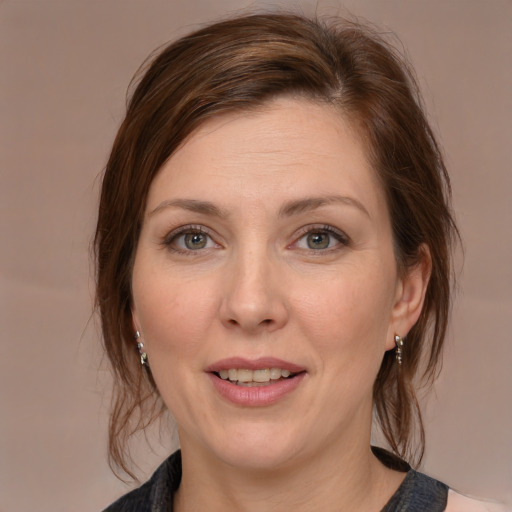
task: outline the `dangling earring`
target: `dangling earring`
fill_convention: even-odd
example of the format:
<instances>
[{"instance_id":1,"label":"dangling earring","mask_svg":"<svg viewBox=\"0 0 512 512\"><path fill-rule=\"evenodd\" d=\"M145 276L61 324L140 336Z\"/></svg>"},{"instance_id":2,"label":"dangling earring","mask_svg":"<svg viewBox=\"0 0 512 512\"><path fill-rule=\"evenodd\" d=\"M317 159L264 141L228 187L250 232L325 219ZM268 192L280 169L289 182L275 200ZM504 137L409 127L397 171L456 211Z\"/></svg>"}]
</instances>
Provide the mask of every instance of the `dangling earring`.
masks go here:
<instances>
[{"instance_id":1,"label":"dangling earring","mask_svg":"<svg viewBox=\"0 0 512 512\"><path fill-rule=\"evenodd\" d=\"M149 368L148 358L146 353L144 350L144 345L142 341L137 341L137 346L140 356L141 365L143 366L147 366ZM136 331L134 335L134 340L139 340L140 338L140 332Z\"/></svg>"},{"instance_id":2,"label":"dangling earring","mask_svg":"<svg viewBox=\"0 0 512 512\"><path fill-rule=\"evenodd\" d=\"M395 335L395 339L394 337L396 347L395 352L396 360L398 365L402 365L402 349L404 345L404 338L398 335Z\"/></svg>"}]
</instances>

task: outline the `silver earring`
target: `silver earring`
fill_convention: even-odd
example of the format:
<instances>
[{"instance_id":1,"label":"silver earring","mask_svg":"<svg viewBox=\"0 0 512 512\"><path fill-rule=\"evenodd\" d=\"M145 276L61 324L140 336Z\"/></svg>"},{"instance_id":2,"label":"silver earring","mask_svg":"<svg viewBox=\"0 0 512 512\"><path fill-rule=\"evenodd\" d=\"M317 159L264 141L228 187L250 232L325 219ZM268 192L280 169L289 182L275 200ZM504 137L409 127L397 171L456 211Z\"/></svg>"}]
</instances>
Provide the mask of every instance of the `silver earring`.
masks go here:
<instances>
[{"instance_id":1,"label":"silver earring","mask_svg":"<svg viewBox=\"0 0 512 512\"><path fill-rule=\"evenodd\" d=\"M140 356L141 365L149 367L148 358L146 353L144 350L144 345L142 341L137 341L137 346ZM139 340L140 338L140 332L136 331L134 335L134 340Z\"/></svg>"},{"instance_id":2,"label":"silver earring","mask_svg":"<svg viewBox=\"0 0 512 512\"><path fill-rule=\"evenodd\" d=\"M396 360L399 366L402 364L402 351L404 344L404 338L396 334L394 338L396 347L395 352Z\"/></svg>"}]
</instances>

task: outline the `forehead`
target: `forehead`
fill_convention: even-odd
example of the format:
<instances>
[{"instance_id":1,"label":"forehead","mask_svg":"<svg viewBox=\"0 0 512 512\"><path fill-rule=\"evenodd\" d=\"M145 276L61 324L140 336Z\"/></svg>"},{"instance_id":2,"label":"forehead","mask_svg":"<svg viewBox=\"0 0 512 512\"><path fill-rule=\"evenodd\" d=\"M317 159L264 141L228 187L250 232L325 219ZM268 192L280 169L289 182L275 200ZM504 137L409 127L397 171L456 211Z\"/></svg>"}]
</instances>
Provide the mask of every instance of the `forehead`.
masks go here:
<instances>
[{"instance_id":1,"label":"forehead","mask_svg":"<svg viewBox=\"0 0 512 512\"><path fill-rule=\"evenodd\" d=\"M357 133L334 107L302 99L285 97L274 100L255 110L222 114L203 123L167 161L157 175L151 188L147 207L154 206L157 201L165 199L164 194L182 196L186 191L207 198L215 195L228 185L230 189L237 186L241 197L256 199L261 197L272 198L297 195L342 193L354 195L376 207L383 198L377 178L367 159L363 143Z\"/></svg>"}]
</instances>

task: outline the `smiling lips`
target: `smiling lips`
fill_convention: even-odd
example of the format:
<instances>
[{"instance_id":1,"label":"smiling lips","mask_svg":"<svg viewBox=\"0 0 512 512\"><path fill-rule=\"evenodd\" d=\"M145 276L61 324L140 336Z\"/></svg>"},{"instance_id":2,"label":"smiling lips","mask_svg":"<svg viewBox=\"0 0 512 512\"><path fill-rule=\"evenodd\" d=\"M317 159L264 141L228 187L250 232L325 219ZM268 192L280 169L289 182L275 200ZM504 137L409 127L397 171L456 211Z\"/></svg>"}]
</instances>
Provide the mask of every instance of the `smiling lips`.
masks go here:
<instances>
[{"instance_id":1,"label":"smiling lips","mask_svg":"<svg viewBox=\"0 0 512 512\"><path fill-rule=\"evenodd\" d=\"M249 360L241 358L231 358L215 363L206 369L214 387L221 396L234 404L246 406L263 406L273 404L293 391L303 380L307 373L303 367L281 360L273 358L261 358L257 360Z\"/></svg>"},{"instance_id":2,"label":"smiling lips","mask_svg":"<svg viewBox=\"0 0 512 512\"><path fill-rule=\"evenodd\" d=\"M263 386L267 385L273 381L289 378L292 374L290 370L277 368L269 368L253 370L247 369L234 369L232 368L228 370L222 370L218 372L221 379L235 383L240 386L252 387L257 386Z\"/></svg>"}]
</instances>

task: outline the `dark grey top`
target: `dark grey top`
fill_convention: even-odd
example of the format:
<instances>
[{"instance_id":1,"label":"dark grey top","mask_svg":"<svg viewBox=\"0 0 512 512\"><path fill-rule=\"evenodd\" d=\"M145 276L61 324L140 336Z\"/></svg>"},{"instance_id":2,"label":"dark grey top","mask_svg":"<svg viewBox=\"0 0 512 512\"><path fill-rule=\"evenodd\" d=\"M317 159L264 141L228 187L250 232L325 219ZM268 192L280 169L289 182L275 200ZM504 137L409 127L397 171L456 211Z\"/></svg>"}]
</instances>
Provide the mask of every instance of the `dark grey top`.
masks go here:
<instances>
[{"instance_id":1,"label":"dark grey top","mask_svg":"<svg viewBox=\"0 0 512 512\"><path fill-rule=\"evenodd\" d=\"M408 464L383 449L372 447L374 454L387 466L407 473L400 487L388 502L381 512L443 512L446 507L448 492L448 486L410 468ZM164 461L147 482L137 489L128 493L107 508L103 512L173 512L173 496L179 486L181 479L181 452L177 451Z\"/></svg>"}]
</instances>

